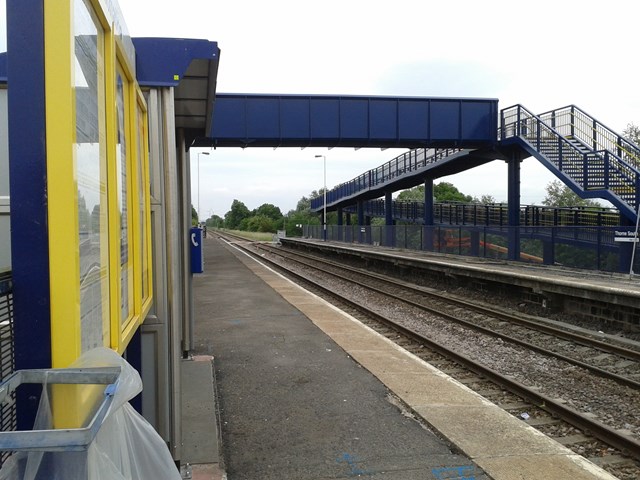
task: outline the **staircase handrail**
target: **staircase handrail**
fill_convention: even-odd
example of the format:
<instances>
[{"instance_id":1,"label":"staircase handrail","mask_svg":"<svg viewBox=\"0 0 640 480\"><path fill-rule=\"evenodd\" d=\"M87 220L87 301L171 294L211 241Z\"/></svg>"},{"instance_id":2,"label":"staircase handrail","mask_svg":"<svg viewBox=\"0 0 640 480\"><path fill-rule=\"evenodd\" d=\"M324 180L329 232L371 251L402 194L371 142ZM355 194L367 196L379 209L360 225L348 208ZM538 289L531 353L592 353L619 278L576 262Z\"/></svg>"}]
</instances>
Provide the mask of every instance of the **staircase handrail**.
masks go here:
<instances>
[{"instance_id":1,"label":"staircase handrail","mask_svg":"<svg viewBox=\"0 0 640 480\"><path fill-rule=\"evenodd\" d=\"M575 105L567 105L567 106L551 110L539 115L545 122L565 135L574 137L594 150L607 150L634 168L640 171L640 147L630 140L624 137Z\"/></svg>"},{"instance_id":2,"label":"staircase handrail","mask_svg":"<svg viewBox=\"0 0 640 480\"><path fill-rule=\"evenodd\" d=\"M585 144L590 150L586 152L582 151L568 139L575 138L575 131L566 131L567 125L563 123L558 125L556 116L556 122L551 122L552 117L548 116L544 119L540 116L534 114L519 104L501 110L499 138L503 140L516 136L526 141L537 151L541 153L542 140L547 141L551 139L558 142L559 159L556 168L570 178L585 191L594 189L593 185L589 185L589 179L588 168L590 159L602 161L608 168L612 168L636 190L633 200L629 203L623 200L624 204L634 212L638 209L640 202L640 172L638 167L620 157L610 150L605 148L591 150L589 143ZM575 170L571 173L566 172L563 162L563 152L572 152L579 155L583 160L582 175L577 175ZM607 190L615 195L608 185L608 179L605 179L605 184L595 188Z\"/></svg>"},{"instance_id":3,"label":"staircase handrail","mask_svg":"<svg viewBox=\"0 0 640 480\"><path fill-rule=\"evenodd\" d=\"M410 150L400 155L378 167L370 170L346 182L340 184L327 191L327 204L331 203L347 195L352 195L370 189L386 182L391 179L403 174L408 171L418 170L426 166L437 162L442 159L461 151L461 148L448 148L444 149L422 148ZM312 205L315 200L322 202L324 195L320 195L312 199Z\"/></svg>"},{"instance_id":4,"label":"staircase handrail","mask_svg":"<svg viewBox=\"0 0 640 480\"><path fill-rule=\"evenodd\" d=\"M518 112L517 127L512 136L522 136L523 129L530 130L532 121L527 122L527 120L533 120L539 124L539 128L549 133L553 136L557 138L565 145L572 150L579 151L568 139L571 135L567 134L548 124L542 116L534 114L530 111L521 105L517 104L502 110L501 119L502 124L499 129L499 139L509 138L506 134L506 127L504 124L504 112L516 108L520 111L524 111L528 115L523 122L522 117ZM587 144L591 151L583 155L594 155L602 159L607 154L623 166L636 172L640 173L639 168L609 149L605 148L593 148ZM540 133L536 134L539 140ZM640 156L640 147L634 147L638 148ZM534 145L537 150L539 146Z\"/></svg>"}]
</instances>

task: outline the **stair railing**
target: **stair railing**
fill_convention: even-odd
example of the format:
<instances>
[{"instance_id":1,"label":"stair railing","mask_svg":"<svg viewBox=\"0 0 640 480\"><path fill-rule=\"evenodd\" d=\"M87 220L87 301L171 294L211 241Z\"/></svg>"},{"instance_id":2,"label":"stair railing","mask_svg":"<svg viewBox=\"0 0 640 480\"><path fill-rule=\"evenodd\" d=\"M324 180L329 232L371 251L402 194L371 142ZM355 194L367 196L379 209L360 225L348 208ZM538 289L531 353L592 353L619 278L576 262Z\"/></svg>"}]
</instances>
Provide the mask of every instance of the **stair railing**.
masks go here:
<instances>
[{"instance_id":1,"label":"stair railing","mask_svg":"<svg viewBox=\"0 0 640 480\"><path fill-rule=\"evenodd\" d=\"M570 141L576 138L590 149L594 142L588 143L580 136L585 128L585 121L576 121L577 115L583 116L583 112L576 107L556 110L554 114L548 113L543 116L536 116L520 104L502 110L499 137L502 141L515 136L526 140L532 147L554 165L558 170L571 179L585 191L602 189L607 190L620 199L633 218L640 202L640 174L637 167L627 162L609 149L599 148L583 151ZM598 135L596 144L606 143L601 139L605 135ZM637 149L631 142L626 142L627 147ZM638 158L640 158L640 149L638 149ZM616 145L622 142L616 141Z\"/></svg>"},{"instance_id":2,"label":"stair railing","mask_svg":"<svg viewBox=\"0 0 640 480\"><path fill-rule=\"evenodd\" d=\"M575 105L571 105L540 114L540 118L563 135L577 139L594 150L607 150L634 167L640 170L640 147L600 122Z\"/></svg>"},{"instance_id":3,"label":"stair railing","mask_svg":"<svg viewBox=\"0 0 640 480\"><path fill-rule=\"evenodd\" d=\"M376 168L368 171L351 180L338 185L327 192L327 203L330 204L341 199L378 186L387 182L406 173L424 168L463 150L459 148L437 149L417 148L404 153ZM311 199L311 209L322 208L323 195L318 196L318 197Z\"/></svg>"}]
</instances>

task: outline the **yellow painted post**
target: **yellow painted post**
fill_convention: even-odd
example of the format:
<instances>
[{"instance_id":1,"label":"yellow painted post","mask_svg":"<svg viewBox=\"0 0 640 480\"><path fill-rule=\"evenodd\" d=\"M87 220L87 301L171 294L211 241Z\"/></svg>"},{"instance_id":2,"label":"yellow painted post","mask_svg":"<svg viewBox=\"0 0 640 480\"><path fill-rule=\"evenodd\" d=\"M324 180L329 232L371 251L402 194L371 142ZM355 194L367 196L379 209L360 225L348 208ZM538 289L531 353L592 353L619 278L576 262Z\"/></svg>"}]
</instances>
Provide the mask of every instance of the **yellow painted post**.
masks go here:
<instances>
[{"instance_id":1,"label":"yellow painted post","mask_svg":"<svg viewBox=\"0 0 640 480\"><path fill-rule=\"evenodd\" d=\"M80 311L78 215L75 158L73 146L75 142L75 102L73 84L73 46L71 0L63 0L56 2L44 2L45 24L46 117L48 213L49 227L49 260L50 266L52 362L53 367L66 367L80 355Z\"/></svg>"}]
</instances>

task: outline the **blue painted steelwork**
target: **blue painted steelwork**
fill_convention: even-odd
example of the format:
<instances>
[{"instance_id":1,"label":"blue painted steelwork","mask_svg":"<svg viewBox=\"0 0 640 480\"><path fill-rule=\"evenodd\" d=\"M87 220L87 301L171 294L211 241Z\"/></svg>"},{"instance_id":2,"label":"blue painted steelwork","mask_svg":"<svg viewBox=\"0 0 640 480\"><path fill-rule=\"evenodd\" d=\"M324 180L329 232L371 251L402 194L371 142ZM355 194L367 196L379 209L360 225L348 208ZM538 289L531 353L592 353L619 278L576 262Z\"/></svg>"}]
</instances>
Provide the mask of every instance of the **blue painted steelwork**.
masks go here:
<instances>
[{"instance_id":1,"label":"blue painted steelwork","mask_svg":"<svg viewBox=\"0 0 640 480\"><path fill-rule=\"evenodd\" d=\"M640 203L640 148L604 126L599 122L573 106L553 111L538 117L520 105L516 105L502 111L500 134L502 148L520 148L537 159L576 193L583 198L604 198L616 206L627 219L635 221Z\"/></svg>"},{"instance_id":2,"label":"blue painted steelwork","mask_svg":"<svg viewBox=\"0 0 640 480\"><path fill-rule=\"evenodd\" d=\"M582 198L605 198L618 207L625 218L631 221L635 221L640 203L640 147L625 139L575 106L565 107L536 116L519 104L501 111L499 141L493 149L465 150L460 149L434 150L417 149L402 155L381 166L345 183L339 185L327 193L327 207L333 209L337 206L347 206L358 199L368 200L381 197L388 191L395 191L420 185L425 177L435 178L460 172L497 159L516 162L532 155L536 158ZM511 171L509 182L511 203L518 205L519 193L513 188L520 181L516 171ZM323 207L322 198L311 199L311 208L315 211Z\"/></svg>"},{"instance_id":3,"label":"blue painted steelwork","mask_svg":"<svg viewBox=\"0 0 640 480\"><path fill-rule=\"evenodd\" d=\"M434 178L454 174L492 161L502 154L489 147L484 149L472 150L465 150L458 148L436 149L415 149L398 156L392 160L353 179L337 186L327 192L327 207L333 209L339 206L347 206L354 203L355 199L369 200L381 197L388 191L395 191L415 186L423 182L425 177ZM317 197L311 200L311 209L317 211L323 208L323 198Z\"/></svg>"},{"instance_id":4,"label":"blue painted steelwork","mask_svg":"<svg viewBox=\"0 0 640 480\"><path fill-rule=\"evenodd\" d=\"M6 84L7 82L7 52L0 52L0 83L2 84Z\"/></svg>"},{"instance_id":5,"label":"blue painted steelwork","mask_svg":"<svg viewBox=\"0 0 640 480\"><path fill-rule=\"evenodd\" d=\"M179 85L192 62L197 59L214 62L216 70L219 61L220 51L216 42L194 39L158 38L132 38L136 53L136 77L140 86L175 87Z\"/></svg>"},{"instance_id":6,"label":"blue painted steelwork","mask_svg":"<svg viewBox=\"0 0 640 480\"><path fill-rule=\"evenodd\" d=\"M47 205L45 124L44 5L42 0L7 0L7 43L9 52L20 52L15 55L9 54L7 58L7 69L11 74L8 96L10 183L11 208L12 212L11 225L14 312L15 316L15 337L16 369L51 368L51 352L48 227ZM28 429L32 427L39 396L37 387L29 386L18 392L18 429Z\"/></svg>"},{"instance_id":7,"label":"blue painted steelwork","mask_svg":"<svg viewBox=\"0 0 640 480\"><path fill-rule=\"evenodd\" d=\"M467 99L410 97L303 95L269 95L217 94L214 119L210 138L199 145L207 144L220 147L276 147L280 146L363 147L390 148L442 147L478 148L491 146L496 142L497 122L497 99Z\"/></svg>"}]
</instances>

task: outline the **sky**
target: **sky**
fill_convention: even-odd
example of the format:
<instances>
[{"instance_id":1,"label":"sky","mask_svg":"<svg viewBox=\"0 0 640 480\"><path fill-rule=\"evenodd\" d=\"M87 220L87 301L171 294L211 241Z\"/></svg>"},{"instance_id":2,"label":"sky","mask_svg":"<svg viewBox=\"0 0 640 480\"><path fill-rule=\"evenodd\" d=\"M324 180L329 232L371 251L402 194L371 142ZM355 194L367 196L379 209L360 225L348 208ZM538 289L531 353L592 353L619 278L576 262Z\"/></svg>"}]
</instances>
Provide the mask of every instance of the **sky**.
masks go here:
<instances>
[{"instance_id":1,"label":"sky","mask_svg":"<svg viewBox=\"0 0 640 480\"><path fill-rule=\"evenodd\" d=\"M538 114L573 103L619 133L630 123L640 124L640 100L637 85L637 19L640 13L640 3L621 0L598 2L543 0L522 3L511 0L460 0L447 2L423 0L326 0L322 2L293 0L118 0L131 35L205 39L218 42L221 52L217 90L226 93L320 94L498 98L500 110L517 103ZM314 155L325 155L327 186L331 188L392 159L405 150L292 148L269 149L241 148L191 149L193 206L201 205L201 218L215 214L223 216L236 198L252 209L269 202L285 212L295 207L299 199L323 187L323 160ZM499 202L507 199L507 171L505 162L497 161L464 173L434 180L451 182L464 193L472 196L491 195ZM521 203L538 205L545 196L545 186L555 177L532 157L522 163Z\"/></svg>"}]
</instances>

